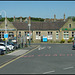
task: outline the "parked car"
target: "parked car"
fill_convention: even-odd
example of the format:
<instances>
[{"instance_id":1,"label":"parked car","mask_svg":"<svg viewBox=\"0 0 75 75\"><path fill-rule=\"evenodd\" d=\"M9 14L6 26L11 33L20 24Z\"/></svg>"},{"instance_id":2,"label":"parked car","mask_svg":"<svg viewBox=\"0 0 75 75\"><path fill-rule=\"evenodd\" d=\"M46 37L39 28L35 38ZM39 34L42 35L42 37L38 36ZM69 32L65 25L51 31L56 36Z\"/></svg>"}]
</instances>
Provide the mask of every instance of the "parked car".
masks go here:
<instances>
[{"instance_id":1,"label":"parked car","mask_svg":"<svg viewBox=\"0 0 75 75\"><path fill-rule=\"evenodd\" d=\"M4 50L2 49L0 49L0 55L3 55L4 54Z\"/></svg>"},{"instance_id":2,"label":"parked car","mask_svg":"<svg viewBox=\"0 0 75 75\"><path fill-rule=\"evenodd\" d=\"M5 45L4 44L0 44L0 49L5 50L6 50Z\"/></svg>"},{"instance_id":3,"label":"parked car","mask_svg":"<svg viewBox=\"0 0 75 75\"><path fill-rule=\"evenodd\" d=\"M8 42L9 45L13 45L15 49L18 49L19 47L19 45L15 43L11 42Z\"/></svg>"},{"instance_id":4,"label":"parked car","mask_svg":"<svg viewBox=\"0 0 75 75\"><path fill-rule=\"evenodd\" d=\"M73 43L72 49L75 49L75 40Z\"/></svg>"},{"instance_id":5,"label":"parked car","mask_svg":"<svg viewBox=\"0 0 75 75\"><path fill-rule=\"evenodd\" d=\"M0 42L0 44L5 44L4 40L3 42Z\"/></svg>"},{"instance_id":6,"label":"parked car","mask_svg":"<svg viewBox=\"0 0 75 75\"><path fill-rule=\"evenodd\" d=\"M14 46L7 43L7 46L6 47L10 49L8 50L14 50Z\"/></svg>"},{"instance_id":7,"label":"parked car","mask_svg":"<svg viewBox=\"0 0 75 75\"><path fill-rule=\"evenodd\" d=\"M5 49L5 43L3 42L4 43L0 43L0 49L6 50L6 48L10 50L14 50L14 46L13 45L9 45L8 42Z\"/></svg>"}]
</instances>

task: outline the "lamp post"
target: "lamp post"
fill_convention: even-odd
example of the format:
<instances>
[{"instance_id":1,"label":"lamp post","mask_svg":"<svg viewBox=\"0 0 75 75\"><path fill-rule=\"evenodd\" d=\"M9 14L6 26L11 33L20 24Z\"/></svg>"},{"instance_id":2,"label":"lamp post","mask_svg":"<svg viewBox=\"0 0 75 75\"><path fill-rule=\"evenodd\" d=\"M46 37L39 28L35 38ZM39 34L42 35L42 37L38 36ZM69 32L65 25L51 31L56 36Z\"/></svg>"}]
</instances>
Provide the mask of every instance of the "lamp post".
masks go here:
<instances>
[{"instance_id":1,"label":"lamp post","mask_svg":"<svg viewBox=\"0 0 75 75\"><path fill-rule=\"evenodd\" d=\"M7 34L7 26L6 15L6 11L4 10L2 10L1 13L4 12L5 16L5 34ZM7 43L7 38L6 38L5 42L6 54L7 52L7 47L6 49ZM2 18L2 17L1 16L1 18Z\"/></svg>"},{"instance_id":2,"label":"lamp post","mask_svg":"<svg viewBox=\"0 0 75 75\"><path fill-rule=\"evenodd\" d=\"M30 19L30 15L29 18L29 25L28 23L29 29L29 46L30 44L30 38L31 40L30 35L30 28L31 24Z\"/></svg>"}]
</instances>

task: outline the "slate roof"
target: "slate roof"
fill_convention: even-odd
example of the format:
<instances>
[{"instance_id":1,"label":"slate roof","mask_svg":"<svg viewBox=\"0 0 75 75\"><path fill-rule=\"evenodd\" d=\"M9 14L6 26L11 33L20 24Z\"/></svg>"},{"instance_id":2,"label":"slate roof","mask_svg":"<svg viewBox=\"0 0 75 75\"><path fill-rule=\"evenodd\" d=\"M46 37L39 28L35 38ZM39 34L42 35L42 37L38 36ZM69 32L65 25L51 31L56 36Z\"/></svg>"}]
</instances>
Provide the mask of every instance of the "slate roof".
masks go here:
<instances>
[{"instance_id":1,"label":"slate roof","mask_svg":"<svg viewBox=\"0 0 75 75\"><path fill-rule=\"evenodd\" d=\"M33 30L58 30L68 21L57 21L55 22L31 22L31 26L30 29ZM19 30L29 30L28 23L22 22L12 22L13 25Z\"/></svg>"},{"instance_id":2,"label":"slate roof","mask_svg":"<svg viewBox=\"0 0 75 75\"><path fill-rule=\"evenodd\" d=\"M50 22L31 22L31 25L30 29L33 30L58 30L68 21L66 20L67 21L62 21ZM29 30L28 23L24 22L11 22L15 27L17 30ZM1 24L3 22L0 22L0 26Z\"/></svg>"}]
</instances>

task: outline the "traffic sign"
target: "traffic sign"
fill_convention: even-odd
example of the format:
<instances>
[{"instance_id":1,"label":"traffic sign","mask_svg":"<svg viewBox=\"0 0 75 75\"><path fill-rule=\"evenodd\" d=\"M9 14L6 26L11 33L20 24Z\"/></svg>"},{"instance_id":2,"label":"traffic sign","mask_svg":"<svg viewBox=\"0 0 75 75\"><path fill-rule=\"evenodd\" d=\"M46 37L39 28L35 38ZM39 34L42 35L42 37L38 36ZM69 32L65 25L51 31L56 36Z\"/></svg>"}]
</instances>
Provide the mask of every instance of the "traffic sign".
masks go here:
<instances>
[{"instance_id":1,"label":"traffic sign","mask_svg":"<svg viewBox=\"0 0 75 75\"><path fill-rule=\"evenodd\" d=\"M8 34L4 34L4 38L8 38Z\"/></svg>"}]
</instances>

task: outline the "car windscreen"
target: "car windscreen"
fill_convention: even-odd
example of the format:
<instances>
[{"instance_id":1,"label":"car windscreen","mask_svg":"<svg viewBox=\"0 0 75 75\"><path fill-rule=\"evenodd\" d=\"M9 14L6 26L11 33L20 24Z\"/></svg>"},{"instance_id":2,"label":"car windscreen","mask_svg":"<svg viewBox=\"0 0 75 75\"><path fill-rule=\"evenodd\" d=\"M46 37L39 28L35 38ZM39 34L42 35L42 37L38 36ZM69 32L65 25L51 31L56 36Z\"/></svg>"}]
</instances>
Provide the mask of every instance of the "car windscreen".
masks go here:
<instances>
[{"instance_id":1,"label":"car windscreen","mask_svg":"<svg viewBox=\"0 0 75 75\"><path fill-rule=\"evenodd\" d=\"M0 46L6 46L4 44L0 44Z\"/></svg>"}]
</instances>

